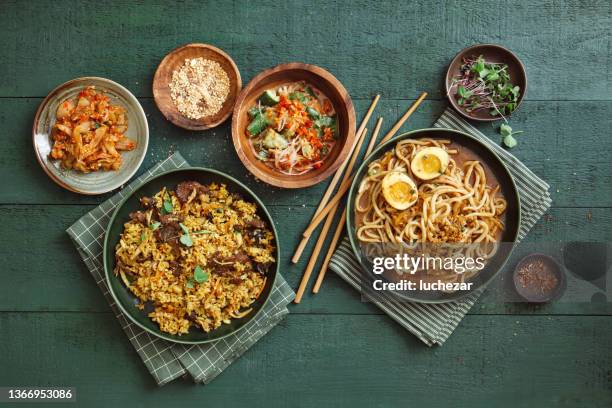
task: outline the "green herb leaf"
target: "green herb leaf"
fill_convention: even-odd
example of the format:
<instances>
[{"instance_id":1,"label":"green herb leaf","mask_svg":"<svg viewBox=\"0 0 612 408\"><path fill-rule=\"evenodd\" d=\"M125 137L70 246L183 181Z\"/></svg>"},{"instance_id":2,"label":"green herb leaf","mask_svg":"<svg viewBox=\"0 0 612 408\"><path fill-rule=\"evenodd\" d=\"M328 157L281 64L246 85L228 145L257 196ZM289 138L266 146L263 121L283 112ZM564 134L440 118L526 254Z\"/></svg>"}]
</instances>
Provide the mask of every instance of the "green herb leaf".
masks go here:
<instances>
[{"instance_id":1,"label":"green herb leaf","mask_svg":"<svg viewBox=\"0 0 612 408\"><path fill-rule=\"evenodd\" d=\"M180 242L184 245L188 247L189 247L193 246L193 242L189 234L182 234L180 238Z\"/></svg>"},{"instance_id":2,"label":"green herb leaf","mask_svg":"<svg viewBox=\"0 0 612 408\"><path fill-rule=\"evenodd\" d=\"M179 224L179 225L182 230L185 234L189 234L189 230L184 224L180 223Z\"/></svg>"},{"instance_id":3,"label":"green herb leaf","mask_svg":"<svg viewBox=\"0 0 612 408\"><path fill-rule=\"evenodd\" d=\"M489 69L483 67L480 71L478 71L480 78L486 78L490 71Z\"/></svg>"},{"instance_id":4,"label":"green herb leaf","mask_svg":"<svg viewBox=\"0 0 612 408\"><path fill-rule=\"evenodd\" d=\"M313 90L310 86L306 86L305 90L310 96L314 98L315 96L316 98L316 96Z\"/></svg>"},{"instance_id":5,"label":"green herb leaf","mask_svg":"<svg viewBox=\"0 0 612 408\"><path fill-rule=\"evenodd\" d=\"M499 75L497 72L493 71L491 73L490 71L486 77L486 79L489 81L495 81L499 79ZM482 77L482 74L481 75Z\"/></svg>"},{"instance_id":6,"label":"green herb leaf","mask_svg":"<svg viewBox=\"0 0 612 408\"><path fill-rule=\"evenodd\" d=\"M144 230L141 234L141 242L144 242L146 239L146 233Z\"/></svg>"},{"instance_id":7,"label":"green herb leaf","mask_svg":"<svg viewBox=\"0 0 612 408\"><path fill-rule=\"evenodd\" d=\"M316 110L314 108L308 107L307 106L306 111L310 117L314 120L320 118L320 113Z\"/></svg>"},{"instance_id":8,"label":"green herb leaf","mask_svg":"<svg viewBox=\"0 0 612 408\"><path fill-rule=\"evenodd\" d=\"M171 199L167 199L169 198L165 199L164 198L163 207L163 208L166 212L167 213L172 213L173 211L173 207Z\"/></svg>"},{"instance_id":9,"label":"green herb leaf","mask_svg":"<svg viewBox=\"0 0 612 408\"><path fill-rule=\"evenodd\" d=\"M504 137L503 142L508 148L512 148L516 146L517 145L517 141L511 134Z\"/></svg>"},{"instance_id":10,"label":"green herb leaf","mask_svg":"<svg viewBox=\"0 0 612 408\"><path fill-rule=\"evenodd\" d=\"M154 231L158 229L161 225L161 223L159 222L155 222L151 223L149 227Z\"/></svg>"},{"instance_id":11,"label":"green herb leaf","mask_svg":"<svg viewBox=\"0 0 612 408\"><path fill-rule=\"evenodd\" d=\"M289 94L288 99L293 100L297 100L303 103L307 102L308 100L307 96L302 92L298 91L297 91Z\"/></svg>"},{"instance_id":12,"label":"green herb leaf","mask_svg":"<svg viewBox=\"0 0 612 408\"><path fill-rule=\"evenodd\" d=\"M194 270L194 280L199 283L207 282L208 278L208 273L202 269L198 264Z\"/></svg>"},{"instance_id":13,"label":"green herb leaf","mask_svg":"<svg viewBox=\"0 0 612 408\"><path fill-rule=\"evenodd\" d=\"M483 57L481 55L474 66L473 70L478 73L485 69L485 61Z\"/></svg>"},{"instance_id":14,"label":"green herb leaf","mask_svg":"<svg viewBox=\"0 0 612 408\"><path fill-rule=\"evenodd\" d=\"M512 129L509 125L504 123L500 127L500 134L505 137L508 136L512 135Z\"/></svg>"},{"instance_id":15,"label":"green herb leaf","mask_svg":"<svg viewBox=\"0 0 612 408\"><path fill-rule=\"evenodd\" d=\"M261 150L257 153L257 157L258 159L263 161L267 160L269 155L267 151L263 150Z\"/></svg>"},{"instance_id":16,"label":"green herb leaf","mask_svg":"<svg viewBox=\"0 0 612 408\"><path fill-rule=\"evenodd\" d=\"M194 283L195 283L193 279L194 278L189 278L186 283L186 287L191 289L194 288Z\"/></svg>"},{"instance_id":17,"label":"green herb leaf","mask_svg":"<svg viewBox=\"0 0 612 408\"><path fill-rule=\"evenodd\" d=\"M199 231L193 232L192 235L208 234L212 234L214 232L207 230L201 230Z\"/></svg>"}]
</instances>

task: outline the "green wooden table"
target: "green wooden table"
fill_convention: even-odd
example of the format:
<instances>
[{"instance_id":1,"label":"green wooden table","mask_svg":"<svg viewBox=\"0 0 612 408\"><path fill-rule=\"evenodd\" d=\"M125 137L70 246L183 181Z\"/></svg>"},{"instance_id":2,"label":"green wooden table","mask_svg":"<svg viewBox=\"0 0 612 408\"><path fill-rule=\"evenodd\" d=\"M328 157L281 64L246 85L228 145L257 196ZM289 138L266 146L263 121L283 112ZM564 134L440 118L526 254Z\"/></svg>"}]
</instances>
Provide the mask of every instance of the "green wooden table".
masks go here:
<instances>
[{"instance_id":1,"label":"green wooden table","mask_svg":"<svg viewBox=\"0 0 612 408\"><path fill-rule=\"evenodd\" d=\"M0 40L3 61L0 65L0 173L2 177L0 213L4 231L0 236L0 258L4 264L0 289L0 385L75 385L81 406L234 406L406 406L528 406L609 407L612 402L611 304L553 304L537 307L480 300L444 346L429 349L371 305L361 302L357 293L331 272L318 296L307 294L301 304L290 306L290 316L207 387L180 380L158 389L133 349L70 242L64 229L106 197L83 197L56 187L38 166L32 150L30 126L37 106L53 87L72 78L89 75L107 77L128 87L140 100L149 119L151 142L141 171L178 149L191 164L224 170L250 185L270 207L283 243L282 272L292 285L297 286L306 257L296 266L289 265L290 254L325 189L325 184L297 191L275 190L255 181L239 162L232 145L228 123L208 132L186 132L166 122L155 107L151 93L152 74L162 57L176 46L191 42L211 43L227 51L237 62L245 83L262 69L284 62L302 61L320 65L335 74L349 90L361 118L375 92L383 96L375 115L385 116L384 132L423 89L431 95L403 129L427 128L446 107L441 81L448 62L458 50L477 42L500 43L515 51L526 64L530 85L524 104L512 119L512 127L525 131L513 153L552 185L553 207L529 235L529 240L612 240L612 37L612 4L608 1L515 1L509 10L481 0L442 2L322 1L307 3L295 1L211 2L105 1L86 2L0 2ZM497 140L496 128L481 124L480 129Z\"/></svg>"}]
</instances>

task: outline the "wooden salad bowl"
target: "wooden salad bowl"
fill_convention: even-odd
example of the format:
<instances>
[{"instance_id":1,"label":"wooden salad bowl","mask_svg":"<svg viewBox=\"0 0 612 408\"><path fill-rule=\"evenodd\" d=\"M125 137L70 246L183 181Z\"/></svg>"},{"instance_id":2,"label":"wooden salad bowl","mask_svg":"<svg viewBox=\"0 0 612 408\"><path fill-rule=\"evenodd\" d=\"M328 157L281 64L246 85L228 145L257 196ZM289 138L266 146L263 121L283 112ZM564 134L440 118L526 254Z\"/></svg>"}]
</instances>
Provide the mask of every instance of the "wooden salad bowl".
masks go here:
<instances>
[{"instance_id":1,"label":"wooden salad bowl","mask_svg":"<svg viewBox=\"0 0 612 408\"><path fill-rule=\"evenodd\" d=\"M242 87L241 75L236 65L229 55L220 49L208 44L194 43L184 45L175 49L165 56L156 70L152 87L155 103L165 118L177 126L190 130L204 130L216 127L225 121L231 114L237 97ZM171 99L170 84L173 72L183 64L185 59L191 59L200 57L218 62L228 75L230 82L230 92L220 111L214 115L195 120L186 117L180 113Z\"/></svg>"},{"instance_id":2,"label":"wooden salad bowl","mask_svg":"<svg viewBox=\"0 0 612 408\"><path fill-rule=\"evenodd\" d=\"M234 108L232 120L232 136L234 145L239 158L250 172L259 179L273 186L284 188L300 188L312 186L324 180L334 173L347 158L355 141L355 113L352 101L344 86L330 73L324 69L317 66L301 63L285 63L266 70L254 77L238 96ZM338 124L338 138L336 144L320 168L312 170L304 174L298 175L285 175L267 166L255 156L255 152L245 131L249 122L248 109L256 104L257 99L265 90L296 81L304 81L311 84L325 94L331 101L336 111Z\"/></svg>"}]
</instances>

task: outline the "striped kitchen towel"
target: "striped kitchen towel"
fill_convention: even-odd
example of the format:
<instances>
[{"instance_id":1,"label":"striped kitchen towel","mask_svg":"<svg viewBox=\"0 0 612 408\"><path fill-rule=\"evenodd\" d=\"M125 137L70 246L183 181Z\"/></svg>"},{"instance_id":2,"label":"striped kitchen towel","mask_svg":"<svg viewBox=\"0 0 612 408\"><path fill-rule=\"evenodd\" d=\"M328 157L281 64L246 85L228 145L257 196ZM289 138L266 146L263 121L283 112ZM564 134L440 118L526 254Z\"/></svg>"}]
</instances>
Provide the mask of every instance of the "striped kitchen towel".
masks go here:
<instances>
[{"instance_id":1,"label":"striped kitchen towel","mask_svg":"<svg viewBox=\"0 0 612 408\"><path fill-rule=\"evenodd\" d=\"M158 385L163 385L179 377L189 375L195 382L205 384L211 381L277 324L288 314L287 304L291 302L295 295L282 276L278 275L275 286L268 301L259 316L251 321L237 333L214 342L201 345L183 345L163 340L150 334L131 322L118 308L109 292L104 276L103 259L103 249L105 230L118 203L138 187L152 177L167 170L190 166L177 151L168 158L156 165L112 197L82 217L67 230L81 256L133 346Z\"/></svg>"},{"instance_id":2,"label":"striped kitchen towel","mask_svg":"<svg viewBox=\"0 0 612 408\"><path fill-rule=\"evenodd\" d=\"M390 293L372 293L369 297L375 297L371 301L392 318L429 346L443 344L478 298L482 291L477 291L460 300L442 304L411 303L399 301ZM434 127L456 129L470 134L495 152L507 166L515 181L519 195L522 216L518 239L522 240L528 232L549 208L552 202L549 192L549 185L537 176L516 158L463 119L451 108L447 108L440 118L434 123ZM330 261L330 268L357 290L360 290L360 267L352 251L348 238L344 238Z\"/></svg>"}]
</instances>

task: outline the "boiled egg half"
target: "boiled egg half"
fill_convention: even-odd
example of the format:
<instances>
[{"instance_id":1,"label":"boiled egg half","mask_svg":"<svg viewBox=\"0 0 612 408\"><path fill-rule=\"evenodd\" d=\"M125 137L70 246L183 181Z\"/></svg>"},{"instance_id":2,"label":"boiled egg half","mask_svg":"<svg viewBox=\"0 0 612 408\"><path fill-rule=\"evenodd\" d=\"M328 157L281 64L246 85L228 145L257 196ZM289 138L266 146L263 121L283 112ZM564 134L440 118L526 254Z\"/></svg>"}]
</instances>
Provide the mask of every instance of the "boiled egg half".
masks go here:
<instances>
[{"instance_id":1,"label":"boiled egg half","mask_svg":"<svg viewBox=\"0 0 612 408\"><path fill-rule=\"evenodd\" d=\"M382 187L383 196L389 205L398 210L404 210L415 204L418 198L416 183L405 173L393 171L389 173L383 178Z\"/></svg>"},{"instance_id":2,"label":"boiled egg half","mask_svg":"<svg viewBox=\"0 0 612 408\"><path fill-rule=\"evenodd\" d=\"M446 170L449 164L449 155L445 150L439 147L427 147L417 152L411 163L411 172L417 177L422 180L431 180L443 174Z\"/></svg>"}]
</instances>

